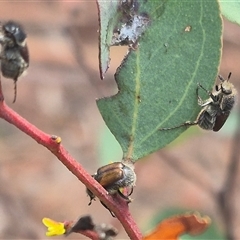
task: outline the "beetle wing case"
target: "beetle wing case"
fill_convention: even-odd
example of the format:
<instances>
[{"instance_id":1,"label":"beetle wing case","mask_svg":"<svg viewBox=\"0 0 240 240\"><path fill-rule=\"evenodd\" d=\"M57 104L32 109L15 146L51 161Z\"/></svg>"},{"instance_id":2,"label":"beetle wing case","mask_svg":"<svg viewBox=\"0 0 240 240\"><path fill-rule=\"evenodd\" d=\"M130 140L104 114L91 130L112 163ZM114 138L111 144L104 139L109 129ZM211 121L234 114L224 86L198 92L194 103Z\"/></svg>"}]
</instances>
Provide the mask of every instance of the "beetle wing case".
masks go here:
<instances>
[{"instance_id":1,"label":"beetle wing case","mask_svg":"<svg viewBox=\"0 0 240 240\"><path fill-rule=\"evenodd\" d=\"M229 117L229 113L225 114L222 114L216 117L215 124L213 128L213 132L214 131L216 132L220 130L228 118Z\"/></svg>"},{"instance_id":2,"label":"beetle wing case","mask_svg":"<svg viewBox=\"0 0 240 240\"><path fill-rule=\"evenodd\" d=\"M104 188L107 188L112 186L118 181L122 178L123 174L122 168L122 164L120 163L112 163L98 169L95 178Z\"/></svg>"}]
</instances>

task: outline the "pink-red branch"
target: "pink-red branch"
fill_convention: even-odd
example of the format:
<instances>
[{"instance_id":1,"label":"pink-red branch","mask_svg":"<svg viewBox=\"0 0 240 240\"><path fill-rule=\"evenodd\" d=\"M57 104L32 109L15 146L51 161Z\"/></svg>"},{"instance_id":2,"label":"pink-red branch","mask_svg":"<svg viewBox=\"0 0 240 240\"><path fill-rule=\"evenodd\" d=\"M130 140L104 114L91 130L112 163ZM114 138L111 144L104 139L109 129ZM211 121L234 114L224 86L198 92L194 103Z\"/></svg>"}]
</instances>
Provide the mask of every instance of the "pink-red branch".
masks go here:
<instances>
[{"instance_id":1,"label":"pink-red branch","mask_svg":"<svg viewBox=\"0 0 240 240\"><path fill-rule=\"evenodd\" d=\"M114 196L114 198L110 195L107 192L98 182L93 179L91 175L87 173L84 169L65 149L62 145L58 143L49 135L40 130L7 106L4 100L0 85L0 118L1 118L12 124L25 133L31 137L40 144L44 146L48 149L88 188L95 195L112 211L122 224L130 238L136 240L142 238L141 234L139 230L128 209L128 205L123 199L118 196Z\"/></svg>"},{"instance_id":2,"label":"pink-red branch","mask_svg":"<svg viewBox=\"0 0 240 240\"><path fill-rule=\"evenodd\" d=\"M83 231L79 231L79 233L93 240L99 240L99 237L97 233L93 231L87 230Z\"/></svg>"}]
</instances>

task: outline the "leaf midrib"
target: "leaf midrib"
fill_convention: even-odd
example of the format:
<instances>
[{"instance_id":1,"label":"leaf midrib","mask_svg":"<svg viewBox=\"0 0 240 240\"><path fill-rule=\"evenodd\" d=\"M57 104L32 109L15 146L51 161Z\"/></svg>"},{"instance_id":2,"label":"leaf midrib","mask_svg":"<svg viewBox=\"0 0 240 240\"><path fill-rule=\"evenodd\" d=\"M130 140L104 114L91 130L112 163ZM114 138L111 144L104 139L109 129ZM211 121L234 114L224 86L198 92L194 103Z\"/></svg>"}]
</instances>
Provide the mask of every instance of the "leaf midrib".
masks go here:
<instances>
[{"instance_id":1,"label":"leaf midrib","mask_svg":"<svg viewBox=\"0 0 240 240\"><path fill-rule=\"evenodd\" d=\"M182 96L182 97L179 102L178 105L176 105L175 109L169 114L167 118L164 119L164 121L160 122L151 132L139 141L139 144L140 146L157 131L161 128L161 126L171 118L178 110L182 104L186 96L189 89L192 84L194 79L195 79L197 70L203 57L203 50L205 45L206 39L206 34L204 29L201 23L202 23L203 16L202 13L202 5L201 3L201 8L199 20L200 25L202 30L203 35L203 43L201 49L199 58L198 58L196 66L191 79L188 83L186 90Z\"/></svg>"}]
</instances>

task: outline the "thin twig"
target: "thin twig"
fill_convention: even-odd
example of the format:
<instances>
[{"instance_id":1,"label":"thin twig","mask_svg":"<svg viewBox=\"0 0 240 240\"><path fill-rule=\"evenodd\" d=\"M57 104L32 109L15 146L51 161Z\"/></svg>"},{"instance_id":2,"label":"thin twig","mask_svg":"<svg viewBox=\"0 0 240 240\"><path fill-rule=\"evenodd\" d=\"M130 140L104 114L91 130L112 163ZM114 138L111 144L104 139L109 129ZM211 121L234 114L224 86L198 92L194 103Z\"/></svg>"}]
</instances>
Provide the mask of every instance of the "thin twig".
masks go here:
<instances>
[{"instance_id":1,"label":"thin twig","mask_svg":"<svg viewBox=\"0 0 240 240\"><path fill-rule=\"evenodd\" d=\"M118 196L112 197L98 182L94 180L92 176L86 172L84 168L71 156L61 144L56 142L52 137L52 136L45 133L30 123L25 119L19 115L9 107L5 103L1 89L1 83L0 86L0 105L0 118L1 118L12 124L32 138L40 144L44 146L48 149L88 188L95 195L112 211L122 224L130 238L136 240L142 238L140 231L137 226L128 209L128 204L123 199Z\"/></svg>"}]
</instances>

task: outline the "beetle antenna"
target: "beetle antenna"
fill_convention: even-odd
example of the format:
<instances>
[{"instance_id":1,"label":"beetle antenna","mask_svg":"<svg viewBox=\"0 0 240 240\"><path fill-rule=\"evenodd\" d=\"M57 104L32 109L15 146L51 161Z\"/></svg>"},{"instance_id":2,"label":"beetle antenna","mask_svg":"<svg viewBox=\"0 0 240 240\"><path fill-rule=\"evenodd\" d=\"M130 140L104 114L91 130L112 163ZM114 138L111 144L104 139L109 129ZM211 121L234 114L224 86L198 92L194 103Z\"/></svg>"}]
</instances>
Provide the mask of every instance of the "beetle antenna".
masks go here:
<instances>
[{"instance_id":1,"label":"beetle antenna","mask_svg":"<svg viewBox=\"0 0 240 240\"><path fill-rule=\"evenodd\" d=\"M228 78L227 81L230 79L232 72L229 72Z\"/></svg>"},{"instance_id":2,"label":"beetle antenna","mask_svg":"<svg viewBox=\"0 0 240 240\"><path fill-rule=\"evenodd\" d=\"M226 80L220 75L218 75L218 76L221 82L222 80L222 82ZM227 80L228 81L230 79L232 72L229 72L229 74Z\"/></svg>"},{"instance_id":3,"label":"beetle antenna","mask_svg":"<svg viewBox=\"0 0 240 240\"><path fill-rule=\"evenodd\" d=\"M224 81L226 80L220 75L218 75L219 80L223 82Z\"/></svg>"}]
</instances>

